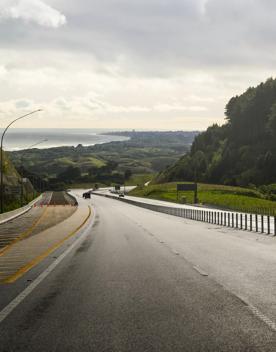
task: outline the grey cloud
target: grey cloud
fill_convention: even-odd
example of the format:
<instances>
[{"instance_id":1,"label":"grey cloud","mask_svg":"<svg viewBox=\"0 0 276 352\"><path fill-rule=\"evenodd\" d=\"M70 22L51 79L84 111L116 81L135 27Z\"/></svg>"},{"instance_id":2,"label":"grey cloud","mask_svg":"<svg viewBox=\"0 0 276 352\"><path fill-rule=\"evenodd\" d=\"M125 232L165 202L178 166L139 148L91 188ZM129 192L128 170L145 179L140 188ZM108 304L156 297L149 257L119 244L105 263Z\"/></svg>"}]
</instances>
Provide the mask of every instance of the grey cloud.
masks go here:
<instances>
[{"instance_id":1,"label":"grey cloud","mask_svg":"<svg viewBox=\"0 0 276 352\"><path fill-rule=\"evenodd\" d=\"M0 41L8 45L8 41L13 41L22 46L38 47L87 53L104 62L118 61L122 66L123 71L149 75L163 75L175 73L182 69L211 67L222 68L226 66L261 65L265 64L272 68L275 63L274 57L276 46L275 41L276 29L274 24L276 12L276 4L269 0L234 0L230 1L214 0L125 0L84 0L72 1L52 0L47 3L66 15L68 22L66 26L54 32L41 28L35 31L30 27L19 28L14 24L9 27L10 34L6 33L6 38L0 37ZM1 24L5 34L5 24ZM265 50L269 45L270 51Z\"/></svg>"}]
</instances>

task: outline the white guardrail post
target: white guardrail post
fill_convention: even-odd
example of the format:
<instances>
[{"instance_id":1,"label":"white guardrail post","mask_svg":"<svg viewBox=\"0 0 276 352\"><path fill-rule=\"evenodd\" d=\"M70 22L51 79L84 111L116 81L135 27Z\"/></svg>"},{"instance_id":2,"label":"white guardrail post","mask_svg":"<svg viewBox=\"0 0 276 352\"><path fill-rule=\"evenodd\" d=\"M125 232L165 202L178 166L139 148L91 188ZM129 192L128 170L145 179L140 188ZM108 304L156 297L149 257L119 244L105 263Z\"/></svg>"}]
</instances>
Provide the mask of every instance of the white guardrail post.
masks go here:
<instances>
[{"instance_id":1,"label":"white guardrail post","mask_svg":"<svg viewBox=\"0 0 276 352\"><path fill-rule=\"evenodd\" d=\"M214 210L191 209L191 207L183 208L171 207L153 204L147 202L137 201L131 199L119 198L115 196L97 193L93 193L97 195L118 200L147 209L175 216L209 223L217 225L229 227L242 230L270 235L276 236L276 216L258 214L234 212L229 212ZM1 217L0 222L1 224Z\"/></svg>"}]
</instances>

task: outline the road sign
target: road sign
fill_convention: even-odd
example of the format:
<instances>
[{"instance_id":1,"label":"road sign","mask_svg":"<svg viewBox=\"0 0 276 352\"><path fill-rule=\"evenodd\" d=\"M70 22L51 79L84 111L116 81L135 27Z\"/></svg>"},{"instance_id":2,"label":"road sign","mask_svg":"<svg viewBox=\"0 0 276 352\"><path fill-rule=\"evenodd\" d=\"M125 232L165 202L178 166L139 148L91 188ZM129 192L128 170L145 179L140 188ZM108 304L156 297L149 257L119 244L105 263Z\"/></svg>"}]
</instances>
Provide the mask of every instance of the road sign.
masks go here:
<instances>
[{"instance_id":1,"label":"road sign","mask_svg":"<svg viewBox=\"0 0 276 352\"><path fill-rule=\"evenodd\" d=\"M197 190L197 184L195 183L193 184L177 184L177 191L193 191Z\"/></svg>"},{"instance_id":2,"label":"road sign","mask_svg":"<svg viewBox=\"0 0 276 352\"><path fill-rule=\"evenodd\" d=\"M179 192L182 191L193 191L194 193L194 203L198 203L197 190L198 192L197 183L192 183L194 184L177 184L177 201L179 198Z\"/></svg>"}]
</instances>

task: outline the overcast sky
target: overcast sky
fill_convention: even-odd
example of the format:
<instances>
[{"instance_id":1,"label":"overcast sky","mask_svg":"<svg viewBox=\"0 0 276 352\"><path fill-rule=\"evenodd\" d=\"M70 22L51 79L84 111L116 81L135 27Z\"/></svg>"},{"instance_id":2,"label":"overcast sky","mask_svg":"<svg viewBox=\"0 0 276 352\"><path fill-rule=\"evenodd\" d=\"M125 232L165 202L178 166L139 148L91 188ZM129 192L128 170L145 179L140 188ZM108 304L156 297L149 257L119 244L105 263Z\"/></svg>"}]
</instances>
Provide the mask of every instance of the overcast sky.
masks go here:
<instances>
[{"instance_id":1,"label":"overcast sky","mask_svg":"<svg viewBox=\"0 0 276 352\"><path fill-rule=\"evenodd\" d=\"M9 120L33 109L42 107L45 111L17 124L17 127L53 127L128 128L202 130L214 122L223 123L225 103L234 95L240 94L249 87L276 75L276 0L39 0L0 0L0 127L4 126Z\"/></svg>"}]
</instances>

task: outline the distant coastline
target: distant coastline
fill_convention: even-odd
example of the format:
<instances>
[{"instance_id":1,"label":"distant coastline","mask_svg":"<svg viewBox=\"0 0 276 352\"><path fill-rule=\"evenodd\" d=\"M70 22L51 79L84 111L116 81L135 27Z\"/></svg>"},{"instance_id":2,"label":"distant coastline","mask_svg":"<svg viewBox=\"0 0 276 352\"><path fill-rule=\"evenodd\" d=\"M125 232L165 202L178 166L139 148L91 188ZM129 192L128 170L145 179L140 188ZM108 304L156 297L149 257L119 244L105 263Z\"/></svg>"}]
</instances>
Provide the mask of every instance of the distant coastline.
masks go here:
<instances>
[{"instance_id":1,"label":"distant coastline","mask_svg":"<svg viewBox=\"0 0 276 352\"><path fill-rule=\"evenodd\" d=\"M75 147L79 144L86 146L90 146L117 141L125 141L129 139L129 137L125 136L106 134L115 130L108 129L36 129L38 128L30 129L20 129L15 128L9 130L5 137L4 144L4 149L8 151L15 151L29 148L32 145L40 141L47 139L47 141L36 146L36 148L42 149L58 147L71 146ZM1 134L2 129L0 129Z\"/></svg>"},{"instance_id":2,"label":"distant coastline","mask_svg":"<svg viewBox=\"0 0 276 352\"><path fill-rule=\"evenodd\" d=\"M196 131L168 131L138 130L127 129L122 130L110 129L67 129L35 128L31 129L19 128L11 128L5 136L4 147L5 151L18 151L29 148L32 145L47 138L47 141L40 144L34 148L45 149L61 147L75 147L80 144L86 147L101 144L113 142L127 141L133 137L138 133L142 136L144 133L147 137L149 134L153 137L158 134L163 136L173 134L176 136L178 135L190 137L191 135L195 136L200 132ZM0 128L0 134L4 130Z\"/></svg>"}]
</instances>

